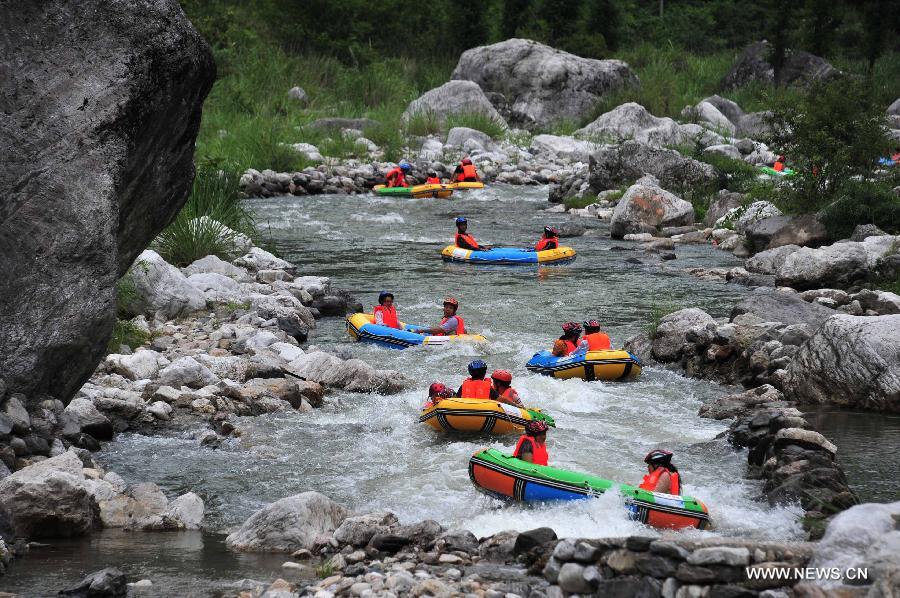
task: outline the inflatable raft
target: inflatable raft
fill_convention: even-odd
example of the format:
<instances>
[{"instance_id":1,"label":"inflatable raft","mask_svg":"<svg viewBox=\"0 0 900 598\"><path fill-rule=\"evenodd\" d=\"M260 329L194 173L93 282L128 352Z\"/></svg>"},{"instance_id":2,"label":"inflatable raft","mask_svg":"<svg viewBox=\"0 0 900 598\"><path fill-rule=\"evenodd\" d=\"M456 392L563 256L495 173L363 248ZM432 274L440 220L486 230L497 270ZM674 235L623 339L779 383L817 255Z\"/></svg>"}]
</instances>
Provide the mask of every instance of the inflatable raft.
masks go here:
<instances>
[{"instance_id":1,"label":"inflatable raft","mask_svg":"<svg viewBox=\"0 0 900 598\"><path fill-rule=\"evenodd\" d=\"M443 399L435 405L428 404L420 414L419 421L428 425L438 431L457 432L506 434L511 433L521 433L528 422L534 420L541 420L555 427L554 419L537 409L522 408L488 399L460 398Z\"/></svg>"},{"instance_id":2,"label":"inflatable raft","mask_svg":"<svg viewBox=\"0 0 900 598\"><path fill-rule=\"evenodd\" d=\"M455 190L469 190L482 189L485 187L484 183L479 181L473 182L460 182L450 183L445 186Z\"/></svg>"},{"instance_id":3,"label":"inflatable raft","mask_svg":"<svg viewBox=\"0 0 900 598\"><path fill-rule=\"evenodd\" d=\"M761 166L760 169L766 174L772 176L781 177L792 176L796 173L793 169L786 168L782 171L777 171L773 168L768 166Z\"/></svg>"},{"instance_id":4,"label":"inflatable raft","mask_svg":"<svg viewBox=\"0 0 900 598\"><path fill-rule=\"evenodd\" d=\"M408 187L388 187L384 185L375 185L372 190L379 195L391 197L422 198L447 198L451 196L453 192L452 186L441 184L425 184Z\"/></svg>"},{"instance_id":5,"label":"inflatable raft","mask_svg":"<svg viewBox=\"0 0 900 598\"><path fill-rule=\"evenodd\" d=\"M536 354L527 362L526 367L529 371L562 379L579 378L589 381L598 380L618 380L636 377L640 375L642 368L642 363L636 356L624 350L603 350L571 355L566 357L556 357L551 355L550 351L542 351Z\"/></svg>"},{"instance_id":6,"label":"inflatable raft","mask_svg":"<svg viewBox=\"0 0 900 598\"><path fill-rule=\"evenodd\" d=\"M696 528L703 529L709 525L708 510L702 502L689 496L678 496L647 491L631 486L614 482L590 475L525 462L492 449L482 449L474 454L469 460L469 476L476 489L496 498L525 502L566 501L596 497L610 490L617 491L625 497L629 515L632 519L657 528L670 529Z\"/></svg>"},{"instance_id":7,"label":"inflatable raft","mask_svg":"<svg viewBox=\"0 0 900 598\"><path fill-rule=\"evenodd\" d=\"M386 326L375 324L373 314L357 313L348 317L346 323L348 332L355 340L370 342L396 349L403 349L416 345L440 346L456 342L483 342L488 339L480 335L453 335L435 336L416 333L410 330L420 328L400 322L402 329L397 329Z\"/></svg>"},{"instance_id":8,"label":"inflatable raft","mask_svg":"<svg viewBox=\"0 0 900 598\"><path fill-rule=\"evenodd\" d=\"M495 248L488 251L477 251L460 248L454 245L449 245L442 250L442 256L445 261L486 264L509 264L558 263L575 259L576 254L575 250L569 247L565 247L537 252L531 249L515 248Z\"/></svg>"}]
</instances>

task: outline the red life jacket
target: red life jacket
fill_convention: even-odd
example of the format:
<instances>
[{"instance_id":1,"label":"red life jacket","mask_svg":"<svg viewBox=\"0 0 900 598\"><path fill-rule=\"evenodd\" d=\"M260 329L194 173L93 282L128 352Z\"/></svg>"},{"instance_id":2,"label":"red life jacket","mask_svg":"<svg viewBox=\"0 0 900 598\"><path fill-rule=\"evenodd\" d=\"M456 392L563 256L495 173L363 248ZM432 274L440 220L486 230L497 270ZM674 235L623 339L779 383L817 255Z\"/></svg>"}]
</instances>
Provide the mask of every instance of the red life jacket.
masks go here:
<instances>
[{"instance_id":1,"label":"red life jacket","mask_svg":"<svg viewBox=\"0 0 900 598\"><path fill-rule=\"evenodd\" d=\"M462 382L460 397L484 399L489 399L492 386L491 380L487 379L475 380L471 378L468 378Z\"/></svg>"},{"instance_id":2,"label":"red life jacket","mask_svg":"<svg viewBox=\"0 0 900 598\"><path fill-rule=\"evenodd\" d=\"M378 314L379 312L382 314L382 318L384 325L393 328L399 329L400 326L395 306L386 307L382 305L374 306L373 312L373 316Z\"/></svg>"},{"instance_id":3,"label":"red life jacket","mask_svg":"<svg viewBox=\"0 0 900 598\"><path fill-rule=\"evenodd\" d=\"M599 332L586 334L581 339L588 342L588 351L611 350L611 343L609 337L605 333Z\"/></svg>"},{"instance_id":4,"label":"red life jacket","mask_svg":"<svg viewBox=\"0 0 900 598\"><path fill-rule=\"evenodd\" d=\"M394 187L407 187L408 185L406 181L404 173L400 167L395 167L386 174L385 176L387 183L387 187L391 188Z\"/></svg>"},{"instance_id":5,"label":"red life jacket","mask_svg":"<svg viewBox=\"0 0 900 598\"><path fill-rule=\"evenodd\" d=\"M576 350L577 346L573 341L566 339L562 339L566 346L566 355L570 355L571 354Z\"/></svg>"},{"instance_id":6,"label":"red life jacket","mask_svg":"<svg viewBox=\"0 0 900 598\"><path fill-rule=\"evenodd\" d=\"M542 251L550 249L554 249L558 248L558 239L554 237L555 238L541 238L538 242L535 247L535 251Z\"/></svg>"},{"instance_id":7,"label":"red life jacket","mask_svg":"<svg viewBox=\"0 0 900 598\"><path fill-rule=\"evenodd\" d=\"M519 405L520 401L518 394L512 387L508 387L503 393L499 393L499 397L498 401L504 403L512 405L517 406Z\"/></svg>"},{"instance_id":8,"label":"red life jacket","mask_svg":"<svg viewBox=\"0 0 900 598\"><path fill-rule=\"evenodd\" d=\"M521 446L525 440L529 440L532 445L532 450L533 464L548 466L549 457L545 444L539 444L534 437L523 435L518 441L513 453L513 457L520 458L520 452Z\"/></svg>"},{"instance_id":9,"label":"red life jacket","mask_svg":"<svg viewBox=\"0 0 900 598\"><path fill-rule=\"evenodd\" d=\"M785 169L784 163L780 162L781 161L776 161L773 166L773 170L777 172L781 172Z\"/></svg>"},{"instance_id":10,"label":"red life jacket","mask_svg":"<svg viewBox=\"0 0 900 598\"><path fill-rule=\"evenodd\" d=\"M460 239L464 239L468 243L470 247L477 247L479 246L473 236L467 233L465 234L457 232L455 236L455 244L459 247L461 247L460 243Z\"/></svg>"},{"instance_id":11,"label":"red life jacket","mask_svg":"<svg viewBox=\"0 0 900 598\"><path fill-rule=\"evenodd\" d=\"M654 492L664 471L670 473L670 489L668 493L674 495L681 495L680 480L678 472L673 472L669 471L663 467L659 467L651 473L644 476L639 488Z\"/></svg>"},{"instance_id":12,"label":"red life jacket","mask_svg":"<svg viewBox=\"0 0 900 598\"><path fill-rule=\"evenodd\" d=\"M457 315L454 316L457 318L458 323L457 328L455 332L450 335L461 335L466 334L465 330L465 326L463 318ZM450 318L446 317L441 320L441 326Z\"/></svg>"},{"instance_id":13,"label":"red life jacket","mask_svg":"<svg viewBox=\"0 0 900 598\"><path fill-rule=\"evenodd\" d=\"M426 184L440 184L441 182L440 178L436 177L428 177L426 180Z\"/></svg>"},{"instance_id":14,"label":"red life jacket","mask_svg":"<svg viewBox=\"0 0 900 598\"><path fill-rule=\"evenodd\" d=\"M466 164L462 166L462 171L460 180L465 181L469 181L476 182L478 179L477 171L474 164Z\"/></svg>"}]
</instances>

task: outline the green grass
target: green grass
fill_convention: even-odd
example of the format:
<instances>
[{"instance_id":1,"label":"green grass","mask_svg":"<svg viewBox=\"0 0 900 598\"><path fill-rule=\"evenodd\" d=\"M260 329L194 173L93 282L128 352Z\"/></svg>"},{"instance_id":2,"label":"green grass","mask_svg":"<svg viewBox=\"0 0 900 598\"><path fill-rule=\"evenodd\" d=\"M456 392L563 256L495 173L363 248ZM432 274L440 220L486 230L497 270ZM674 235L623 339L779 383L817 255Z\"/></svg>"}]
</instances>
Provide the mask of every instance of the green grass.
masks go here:
<instances>
[{"instance_id":1,"label":"green grass","mask_svg":"<svg viewBox=\"0 0 900 598\"><path fill-rule=\"evenodd\" d=\"M564 204L567 210L576 209L582 209L592 204L597 203L597 197L593 195L589 195L582 198L572 197L565 199Z\"/></svg>"},{"instance_id":2,"label":"green grass","mask_svg":"<svg viewBox=\"0 0 900 598\"><path fill-rule=\"evenodd\" d=\"M442 133L444 127L439 116L431 111L423 110L410 114L405 124L405 131L408 135L421 136L434 135Z\"/></svg>"},{"instance_id":3,"label":"green grass","mask_svg":"<svg viewBox=\"0 0 900 598\"><path fill-rule=\"evenodd\" d=\"M139 347L147 343L153 338L153 334L137 326L129 320L118 319L115 324L113 330L112 335L107 345L107 353L117 353L122 345L126 345L132 349Z\"/></svg>"},{"instance_id":4,"label":"green grass","mask_svg":"<svg viewBox=\"0 0 900 598\"><path fill-rule=\"evenodd\" d=\"M466 127L480 131L488 135L493 139L500 139L505 135L507 128L504 123L480 112L462 112L448 115L445 128L448 130L455 127Z\"/></svg>"},{"instance_id":5,"label":"green grass","mask_svg":"<svg viewBox=\"0 0 900 598\"><path fill-rule=\"evenodd\" d=\"M681 309L681 306L670 302L658 303L651 307L650 317L645 327L645 330L649 339L653 340L657 331L659 325L662 318Z\"/></svg>"},{"instance_id":6,"label":"green grass","mask_svg":"<svg viewBox=\"0 0 900 598\"><path fill-rule=\"evenodd\" d=\"M253 218L241 202L238 188L239 176L235 173L216 170L208 166L198 170L189 199L174 221L154 240L153 246L167 262L180 266L185 266L207 255L215 255L223 259L231 259L235 252L234 246L238 235L242 234L252 238L258 235Z\"/></svg>"}]
</instances>

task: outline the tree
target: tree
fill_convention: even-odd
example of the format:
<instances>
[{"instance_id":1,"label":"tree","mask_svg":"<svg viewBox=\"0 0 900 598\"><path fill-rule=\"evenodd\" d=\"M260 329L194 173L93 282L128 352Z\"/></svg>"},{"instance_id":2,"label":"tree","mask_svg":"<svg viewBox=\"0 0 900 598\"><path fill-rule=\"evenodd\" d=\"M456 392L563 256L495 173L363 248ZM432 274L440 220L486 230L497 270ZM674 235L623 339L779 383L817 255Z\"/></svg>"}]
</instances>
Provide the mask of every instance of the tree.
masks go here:
<instances>
[{"instance_id":1,"label":"tree","mask_svg":"<svg viewBox=\"0 0 900 598\"><path fill-rule=\"evenodd\" d=\"M610 50L618 50L620 38L619 29L621 22L620 13L615 2L611 0L595 0L590 3L586 24L587 32L593 34L599 33L603 37L606 47Z\"/></svg>"},{"instance_id":2,"label":"tree","mask_svg":"<svg viewBox=\"0 0 900 598\"><path fill-rule=\"evenodd\" d=\"M527 17L530 1L528 0L504 0L500 28L501 33L504 39L516 37L521 25Z\"/></svg>"},{"instance_id":3,"label":"tree","mask_svg":"<svg viewBox=\"0 0 900 598\"><path fill-rule=\"evenodd\" d=\"M547 23L548 41L552 46L558 44L562 39L578 32L582 0L544 0L541 17Z\"/></svg>"},{"instance_id":4,"label":"tree","mask_svg":"<svg viewBox=\"0 0 900 598\"><path fill-rule=\"evenodd\" d=\"M488 26L485 11L479 2L458 2L450 8L448 16L449 37L451 41L451 52L457 53L485 44L488 38Z\"/></svg>"}]
</instances>

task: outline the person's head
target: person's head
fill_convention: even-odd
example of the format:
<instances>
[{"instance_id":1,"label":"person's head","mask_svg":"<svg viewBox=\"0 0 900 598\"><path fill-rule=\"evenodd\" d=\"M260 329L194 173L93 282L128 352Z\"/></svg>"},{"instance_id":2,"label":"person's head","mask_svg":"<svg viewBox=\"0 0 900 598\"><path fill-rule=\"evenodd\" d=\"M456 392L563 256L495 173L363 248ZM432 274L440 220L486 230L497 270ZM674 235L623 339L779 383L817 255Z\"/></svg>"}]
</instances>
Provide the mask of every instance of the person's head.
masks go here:
<instances>
[{"instance_id":1,"label":"person's head","mask_svg":"<svg viewBox=\"0 0 900 598\"><path fill-rule=\"evenodd\" d=\"M379 295L378 300L379 304L384 306L389 307L393 304L394 300L394 294L388 291L382 291Z\"/></svg>"},{"instance_id":2,"label":"person's head","mask_svg":"<svg viewBox=\"0 0 900 598\"><path fill-rule=\"evenodd\" d=\"M580 325L576 322L567 322L562 325L563 335L564 338L577 338L581 334L582 330Z\"/></svg>"},{"instance_id":3,"label":"person's head","mask_svg":"<svg viewBox=\"0 0 900 598\"><path fill-rule=\"evenodd\" d=\"M437 173L434 171L429 171L428 176L428 177L433 178L437 178Z\"/></svg>"},{"instance_id":4,"label":"person's head","mask_svg":"<svg viewBox=\"0 0 900 598\"><path fill-rule=\"evenodd\" d=\"M400 162L399 166L404 173L405 173L409 172L411 168L409 163L405 162Z\"/></svg>"},{"instance_id":5,"label":"person's head","mask_svg":"<svg viewBox=\"0 0 900 598\"><path fill-rule=\"evenodd\" d=\"M525 430L526 435L531 437L541 443L544 443L546 439L546 434L549 427L544 421L537 420L535 421L531 421L526 425Z\"/></svg>"},{"instance_id":6,"label":"person's head","mask_svg":"<svg viewBox=\"0 0 900 598\"><path fill-rule=\"evenodd\" d=\"M785 160L785 156L782 154L777 156L777 161L782 162L786 161Z\"/></svg>"},{"instance_id":7,"label":"person's head","mask_svg":"<svg viewBox=\"0 0 900 598\"><path fill-rule=\"evenodd\" d=\"M484 361L480 360L475 360L469 363L467 368L471 378L477 380L484 379L487 369L487 365Z\"/></svg>"},{"instance_id":8,"label":"person's head","mask_svg":"<svg viewBox=\"0 0 900 598\"><path fill-rule=\"evenodd\" d=\"M600 331L600 324L598 320L591 319L583 322L584 330L586 334L595 333Z\"/></svg>"},{"instance_id":9,"label":"person's head","mask_svg":"<svg viewBox=\"0 0 900 598\"><path fill-rule=\"evenodd\" d=\"M504 391L511 386L512 377L511 373L505 370L494 370L491 375L491 379L497 388Z\"/></svg>"},{"instance_id":10,"label":"person's head","mask_svg":"<svg viewBox=\"0 0 900 598\"><path fill-rule=\"evenodd\" d=\"M472 163L471 159L468 157L464 157L461 162L464 165L471 165Z\"/></svg>"},{"instance_id":11,"label":"person's head","mask_svg":"<svg viewBox=\"0 0 900 598\"><path fill-rule=\"evenodd\" d=\"M429 388L429 398L447 398L452 397L454 393L452 389L443 384L439 382L434 382Z\"/></svg>"},{"instance_id":12,"label":"person's head","mask_svg":"<svg viewBox=\"0 0 900 598\"><path fill-rule=\"evenodd\" d=\"M456 218L455 222L459 232L464 233L467 229L467 218L462 216Z\"/></svg>"},{"instance_id":13,"label":"person's head","mask_svg":"<svg viewBox=\"0 0 900 598\"><path fill-rule=\"evenodd\" d=\"M558 230L550 226L545 226L543 230L543 236L546 238L557 238L559 235Z\"/></svg>"},{"instance_id":14,"label":"person's head","mask_svg":"<svg viewBox=\"0 0 900 598\"><path fill-rule=\"evenodd\" d=\"M646 455L644 460L648 467L648 471L652 472L658 468L663 467L667 469L670 467L673 453L667 450L661 449L656 449L651 451Z\"/></svg>"},{"instance_id":15,"label":"person's head","mask_svg":"<svg viewBox=\"0 0 900 598\"><path fill-rule=\"evenodd\" d=\"M445 297L443 304L443 311L445 317L450 317L456 314L458 307L459 303L455 298L451 297Z\"/></svg>"}]
</instances>

